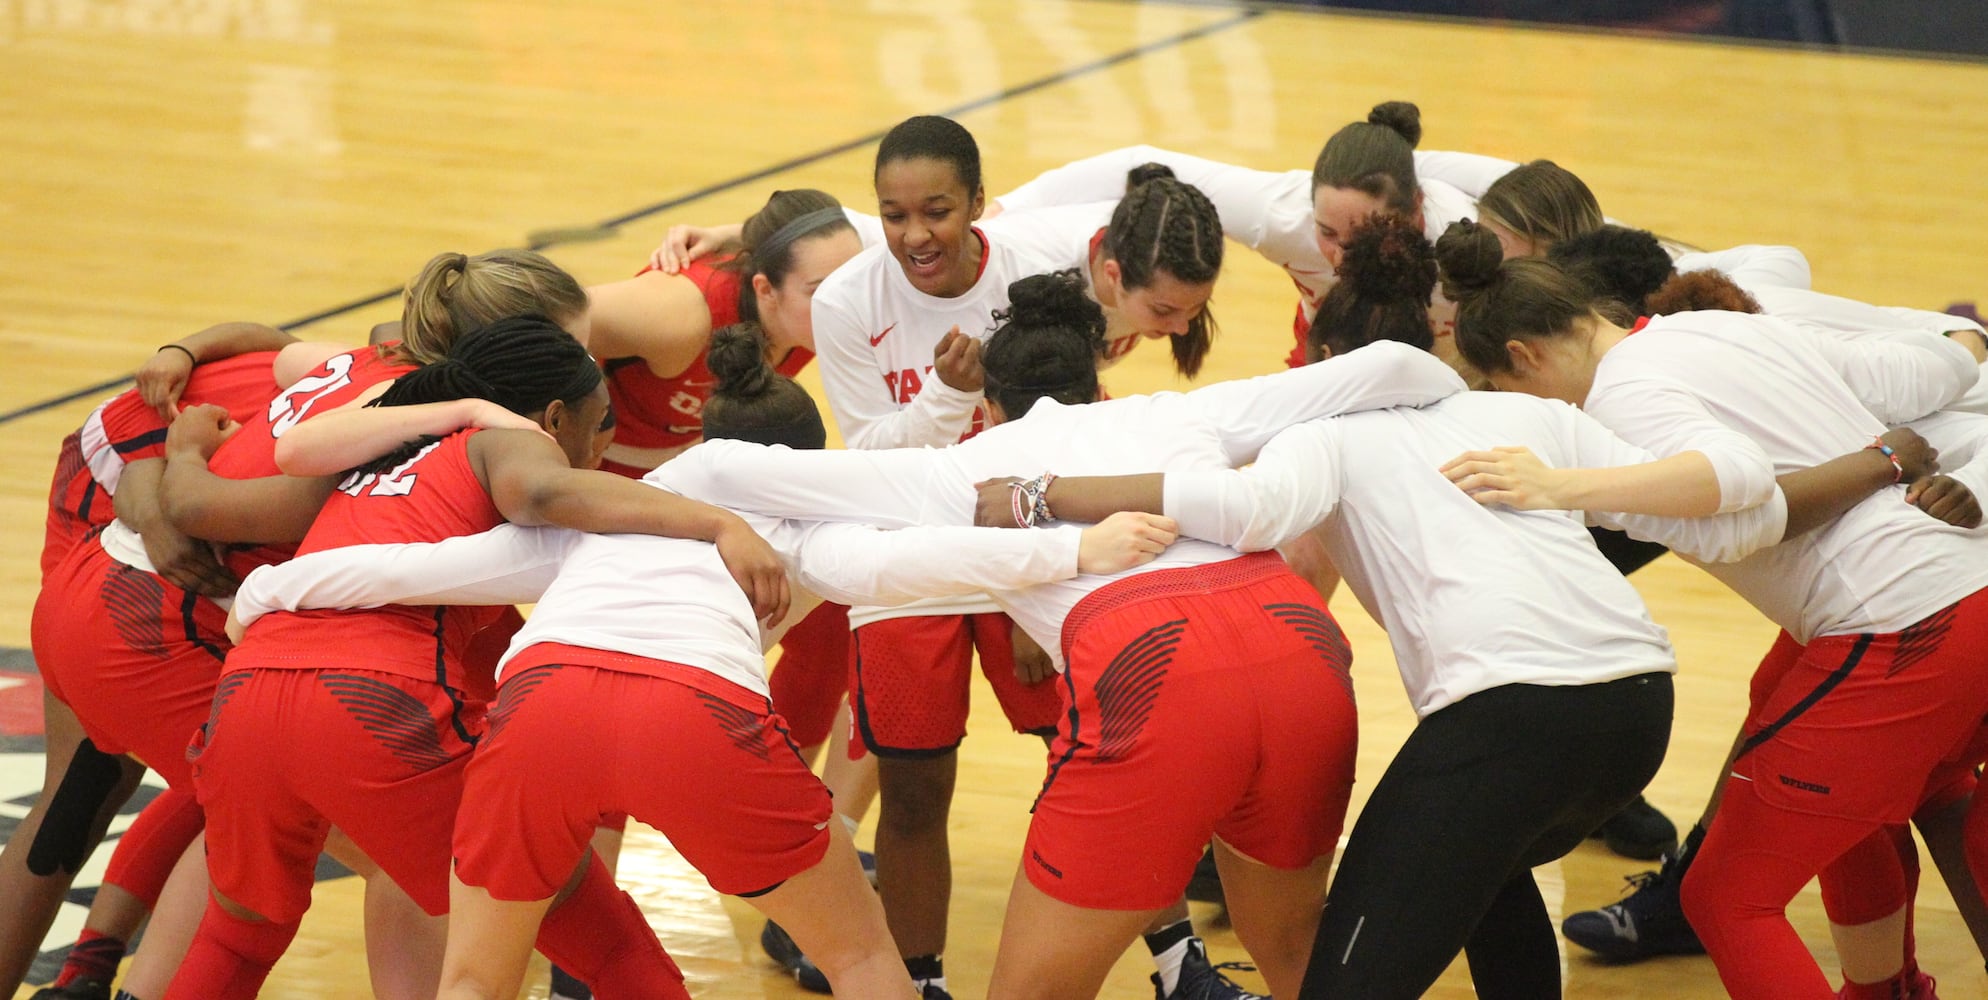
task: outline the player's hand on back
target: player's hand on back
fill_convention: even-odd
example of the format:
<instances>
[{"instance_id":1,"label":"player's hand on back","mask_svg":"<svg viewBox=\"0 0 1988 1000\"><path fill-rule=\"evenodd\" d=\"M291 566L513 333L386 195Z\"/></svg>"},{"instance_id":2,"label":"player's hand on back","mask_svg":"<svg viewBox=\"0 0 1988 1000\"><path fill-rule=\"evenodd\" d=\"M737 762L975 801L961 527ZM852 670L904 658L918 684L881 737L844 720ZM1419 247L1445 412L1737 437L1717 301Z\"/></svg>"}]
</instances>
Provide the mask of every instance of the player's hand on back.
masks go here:
<instances>
[{"instance_id":1,"label":"player's hand on back","mask_svg":"<svg viewBox=\"0 0 1988 1000\"><path fill-rule=\"evenodd\" d=\"M240 429L240 425L233 421L224 407L210 404L205 404L185 409L175 418L168 432L166 448L169 455L197 456L204 463L229 438Z\"/></svg>"},{"instance_id":2,"label":"player's hand on back","mask_svg":"<svg viewBox=\"0 0 1988 1000\"><path fill-rule=\"evenodd\" d=\"M1014 517L1014 491L1023 481L1014 477L1004 477L976 483L977 498L974 524L981 527L1012 528L1026 527Z\"/></svg>"},{"instance_id":3,"label":"player's hand on back","mask_svg":"<svg viewBox=\"0 0 1988 1000\"><path fill-rule=\"evenodd\" d=\"M1949 476L1937 475L1915 480L1908 489L1906 501L1914 504L1927 514L1948 524L1968 529L1976 528L1982 523L1983 515L1978 500L1968 487Z\"/></svg>"},{"instance_id":4,"label":"player's hand on back","mask_svg":"<svg viewBox=\"0 0 1988 1000\"><path fill-rule=\"evenodd\" d=\"M186 386L194 367L192 355L186 350L170 346L154 353L135 373L136 386L144 402L155 409L164 420L171 421L176 417L178 410L177 403Z\"/></svg>"},{"instance_id":5,"label":"player's hand on back","mask_svg":"<svg viewBox=\"0 0 1988 1000\"><path fill-rule=\"evenodd\" d=\"M1078 568L1081 573L1097 575L1113 575L1151 562L1178 538L1178 524L1173 518L1142 512L1121 512L1083 530L1079 551Z\"/></svg>"},{"instance_id":6,"label":"player's hand on back","mask_svg":"<svg viewBox=\"0 0 1988 1000\"><path fill-rule=\"evenodd\" d=\"M692 261L710 254L735 250L741 245L742 226L736 224L710 227L679 224L671 227L664 242L653 251L649 260L650 267L667 274L678 274Z\"/></svg>"},{"instance_id":7,"label":"player's hand on back","mask_svg":"<svg viewBox=\"0 0 1988 1000\"><path fill-rule=\"evenodd\" d=\"M720 557L753 606L755 615L763 626L772 627L784 619L788 610L790 595L785 565L773 548L743 521L735 518L718 535L715 542Z\"/></svg>"}]
</instances>

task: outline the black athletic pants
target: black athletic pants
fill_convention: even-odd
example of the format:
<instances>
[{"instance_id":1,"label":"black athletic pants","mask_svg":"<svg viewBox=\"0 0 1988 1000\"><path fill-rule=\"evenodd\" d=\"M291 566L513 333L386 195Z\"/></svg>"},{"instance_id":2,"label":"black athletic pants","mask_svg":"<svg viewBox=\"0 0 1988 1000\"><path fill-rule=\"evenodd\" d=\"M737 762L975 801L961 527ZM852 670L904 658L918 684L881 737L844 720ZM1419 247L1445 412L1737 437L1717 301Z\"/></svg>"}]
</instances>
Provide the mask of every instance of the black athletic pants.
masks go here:
<instances>
[{"instance_id":1,"label":"black athletic pants","mask_svg":"<svg viewBox=\"0 0 1988 1000\"><path fill-rule=\"evenodd\" d=\"M1555 931L1529 869L1567 854L1601 822L1642 791L1663 760L1672 722L1673 694L1670 674L1650 673L1599 684L1561 687L1513 684L1473 694L1422 719L1380 781L1354 826L1331 887L1301 994L1302 1000L1386 1000L1421 997L1461 950L1466 950L1479 997L1491 1000L1547 1000L1561 996Z\"/></svg>"}]
</instances>

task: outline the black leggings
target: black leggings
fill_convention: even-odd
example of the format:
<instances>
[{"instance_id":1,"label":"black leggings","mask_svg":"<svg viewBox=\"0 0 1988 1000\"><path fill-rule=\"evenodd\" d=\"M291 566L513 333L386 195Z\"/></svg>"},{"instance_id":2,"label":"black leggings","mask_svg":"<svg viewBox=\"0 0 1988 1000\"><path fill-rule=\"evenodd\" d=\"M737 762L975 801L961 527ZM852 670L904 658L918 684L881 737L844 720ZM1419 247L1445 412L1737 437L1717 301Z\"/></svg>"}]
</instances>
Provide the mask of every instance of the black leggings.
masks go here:
<instances>
[{"instance_id":1,"label":"black leggings","mask_svg":"<svg viewBox=\"0 0 1988 1000\"><path fill-rule=\"evenodd\" d=\"M1600 823L1641 792L1664 758L1672 720L1673 692L1669 673L1650 673L1599 684L1563 687L1514 684L1482 691L1437 711L1419 724L1380 780L1354 826L1331 887L1301 994L1302 1000L1418 998L1435 982L1460 950L1466 950L1478 996L1487 1000L1540 1000L1560 997L1559 959L1553 928L1530 869L1568 853Z\"/></svg>"}]
</instances>

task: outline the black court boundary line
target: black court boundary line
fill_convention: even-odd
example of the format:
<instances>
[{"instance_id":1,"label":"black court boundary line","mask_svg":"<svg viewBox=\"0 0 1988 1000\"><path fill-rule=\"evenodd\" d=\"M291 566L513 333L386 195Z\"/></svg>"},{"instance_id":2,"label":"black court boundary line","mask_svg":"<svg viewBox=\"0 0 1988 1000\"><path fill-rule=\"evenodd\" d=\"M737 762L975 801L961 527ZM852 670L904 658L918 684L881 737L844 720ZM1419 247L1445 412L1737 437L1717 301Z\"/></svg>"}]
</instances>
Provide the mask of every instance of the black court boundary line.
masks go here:
<instances>
[{"instance_id":1,"label":"black court boundary line","mask_svg":"<svg viewBox=\"0 0 1988 1000\"><path fill-rule=\"evenodd\" d=\"M1073 80L1160 51L1231 29L1261 17L1264 11L1252 8L1239 11L1235 16L1172 35L936 112L944 117L957 117L1004 101ZM613 229L640 219L876 143L889 131L883 129L693 190L689 192L602 220L593 229ZM82 399L105 393L133 381L128 374L0 414L0 425ZM389 300L403 293L401 286L333 306L280 325L280 330L291 331ZM528 242L528 249L539 251L566 243L571 239Z\"/></svg>"},{"instance_id":2,"label":"black court boundary line","mask_svg":"<svg viewBox=\"0 0 1988 1000\"><path fill-rule=\"evenodd\" d=\"M1247 0L1247 8L1255 12L1329 16L1468 27L1485 27L1688 44L1696 44L1813 54L1874 57L1979 66L1988 64L1988 54L1915 50L1836 43L1821 43L1712 34L1693 34L1640 28L1408 12L1327 6L1294 0ZM1238 0L1088 0L1095 3L1152 3L1191 9L1233 9Z\"/></svg>"}]
</instances>

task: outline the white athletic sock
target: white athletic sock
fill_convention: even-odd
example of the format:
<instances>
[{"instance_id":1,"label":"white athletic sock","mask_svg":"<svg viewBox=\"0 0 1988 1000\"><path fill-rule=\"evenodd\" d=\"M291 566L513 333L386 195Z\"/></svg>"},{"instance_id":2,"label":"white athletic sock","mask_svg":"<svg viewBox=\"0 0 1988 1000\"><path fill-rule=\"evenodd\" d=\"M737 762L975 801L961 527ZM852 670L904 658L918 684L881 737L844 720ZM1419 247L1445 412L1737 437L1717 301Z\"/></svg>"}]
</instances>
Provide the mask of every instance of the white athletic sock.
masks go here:
<instances>
[{"instance_id":1,"label":"white athletic sock","mask_svg":"<svg viewBox=\"0 0 1988 1000\"><path fill-rule=\"evenodd\" d=\"M1170 996L1177 988L1181 972L1181 968L1189 949L1197 938L1189 937L1152 956L1159 976L1162 996Z\"/></svg>"}]
</instances>

